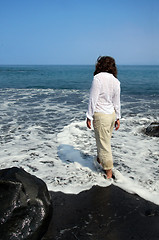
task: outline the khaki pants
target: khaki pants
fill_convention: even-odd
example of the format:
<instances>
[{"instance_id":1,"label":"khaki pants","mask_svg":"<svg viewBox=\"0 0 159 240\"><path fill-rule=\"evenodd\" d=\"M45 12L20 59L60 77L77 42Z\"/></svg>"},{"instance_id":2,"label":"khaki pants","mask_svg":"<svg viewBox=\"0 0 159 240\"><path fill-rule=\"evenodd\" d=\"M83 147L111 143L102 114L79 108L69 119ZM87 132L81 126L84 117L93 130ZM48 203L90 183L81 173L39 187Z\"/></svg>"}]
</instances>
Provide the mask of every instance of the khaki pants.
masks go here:
<instances>
[{"instance_id":1,"label":"khaki pants","mask_svg":"<svg viewBox=\"0 0 159 240\"><path fill-rule=\"evenodd\" d=\"M111 138L116 116L115 112L111 114L107 114L95 112L93 118L93 123L95 134L97 149L97 154L99 158L101 164L104 170L108 170L113 168L113 163L111 147Z\"/></svg>"}]
</instances>

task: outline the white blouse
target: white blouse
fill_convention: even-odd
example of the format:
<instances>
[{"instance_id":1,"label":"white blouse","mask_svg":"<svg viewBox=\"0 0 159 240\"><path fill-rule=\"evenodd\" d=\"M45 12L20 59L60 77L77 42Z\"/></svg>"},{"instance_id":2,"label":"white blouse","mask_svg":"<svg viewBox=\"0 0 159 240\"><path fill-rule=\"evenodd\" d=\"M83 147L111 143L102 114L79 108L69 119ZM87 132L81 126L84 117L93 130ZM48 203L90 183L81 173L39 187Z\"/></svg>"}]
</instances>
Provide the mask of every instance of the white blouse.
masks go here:
<instances>
[{"instance_id":1,"label":"white blouse","mask_svg":"<svg viewBox=\"0 0 159 240\"><path fill-rule=\"evenodd\" d=\"M106 72L102 72L95 75L92 84L90 91L88 110L86 114L87 118L91 120L93 119L94 112L101 112L107 114L112 114L115 109L116 115L116 119L118 119L121 117L120 110L120 81L111 74Z\"/></svg>"}]
</instances>

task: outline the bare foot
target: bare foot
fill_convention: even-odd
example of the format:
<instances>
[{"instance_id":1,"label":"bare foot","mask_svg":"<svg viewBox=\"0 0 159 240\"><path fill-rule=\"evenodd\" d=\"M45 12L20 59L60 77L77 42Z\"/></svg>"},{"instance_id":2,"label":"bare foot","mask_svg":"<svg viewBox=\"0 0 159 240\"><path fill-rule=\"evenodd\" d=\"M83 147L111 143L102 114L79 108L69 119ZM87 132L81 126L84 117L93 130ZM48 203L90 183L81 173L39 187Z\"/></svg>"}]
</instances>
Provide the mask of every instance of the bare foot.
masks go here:
<instances>
[{"instance_id":1,"label":"bare foot","mask_svg":"<svg viewBox=\"0 0 159 240\"><path fill-rule=\"evenodd\" d=\"M112 169L108 169L110 170L106 170L107 179L113 178L112 177Z\"/></svg>"}]
</instances>

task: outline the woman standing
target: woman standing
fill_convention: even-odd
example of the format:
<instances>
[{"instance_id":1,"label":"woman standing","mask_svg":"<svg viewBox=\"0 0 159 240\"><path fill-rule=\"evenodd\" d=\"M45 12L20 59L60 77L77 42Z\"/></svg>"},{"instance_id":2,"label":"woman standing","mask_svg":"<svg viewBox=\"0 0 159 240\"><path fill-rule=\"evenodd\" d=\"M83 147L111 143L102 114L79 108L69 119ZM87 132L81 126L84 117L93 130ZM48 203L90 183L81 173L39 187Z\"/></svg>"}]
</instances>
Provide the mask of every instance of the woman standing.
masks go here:
<instances>
[{"instance_id":1,"label":"woman standing","mask_svg":"<svg viewBox=\"0 0 159 240\"><path fill-rule=\"evenodd\" d=\"M88 108L87 115L87 127L91 130L91 120L93 120L93 123L95 134L97 149L97 161L101 164L107 175L107 179L112 178L112 174L113 162L111 148L111 137L114 125L116 130L118 130L120 126L120 84L119 80L117 78L117 70L115 60L111 57L108 56L98 57L96 67L94 74L94 77L91 88Z\"/></svg>"}]
</instances>

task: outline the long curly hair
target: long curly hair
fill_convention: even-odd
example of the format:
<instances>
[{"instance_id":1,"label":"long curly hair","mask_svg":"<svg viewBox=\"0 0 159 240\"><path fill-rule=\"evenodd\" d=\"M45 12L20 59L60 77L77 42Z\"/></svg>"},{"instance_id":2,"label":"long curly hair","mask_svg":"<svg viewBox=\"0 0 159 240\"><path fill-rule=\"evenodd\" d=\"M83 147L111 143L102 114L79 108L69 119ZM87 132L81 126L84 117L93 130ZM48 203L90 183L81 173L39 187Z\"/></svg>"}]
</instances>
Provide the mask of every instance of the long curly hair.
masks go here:
<instances>
[{"instance_id":1,"label":"long curly hair","mask_svg":"<svg viewBox=\"0 0 159 240\"><path fill-rule=\"evenodd\" d=\"M107 72L113 74L113 76L117 78L117 69L116 64L114 58L113 58L109 56L99 56L97 60L96 67L94 74L94 76L99 73L102 72Z\"/></svg>"}]
</instances>

